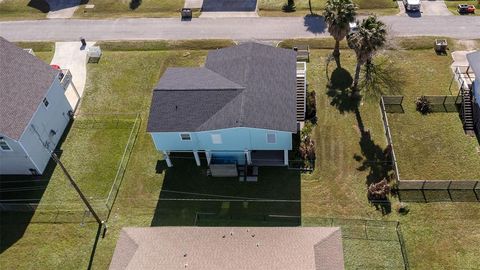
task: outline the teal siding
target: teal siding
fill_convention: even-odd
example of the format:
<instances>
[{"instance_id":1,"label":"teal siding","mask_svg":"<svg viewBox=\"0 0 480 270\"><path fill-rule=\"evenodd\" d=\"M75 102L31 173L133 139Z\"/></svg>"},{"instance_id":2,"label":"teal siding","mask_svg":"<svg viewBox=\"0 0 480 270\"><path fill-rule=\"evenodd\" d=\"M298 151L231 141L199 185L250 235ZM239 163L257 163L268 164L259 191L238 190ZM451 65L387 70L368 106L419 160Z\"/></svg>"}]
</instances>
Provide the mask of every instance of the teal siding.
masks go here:
<instances>
[{"instance_id":1,"label":"teal siding","mask_svg":"<svg viewBox=\"0 0 480 270\"><path fill-rule=\"evenodd\" d=\"M250 128L232 128L226 129L197 132L191 132L191 141L181 141L180 132L164 132L150 133L157 149L161 151L202 151L206 150L211 151L233 151L256 150L292 150L292 134L289 132ZM267 143L267 133L276 133L276 143ZM213 144L211 134L219 134L221 138L221 144Z\"/></svg>"}]
</instances>

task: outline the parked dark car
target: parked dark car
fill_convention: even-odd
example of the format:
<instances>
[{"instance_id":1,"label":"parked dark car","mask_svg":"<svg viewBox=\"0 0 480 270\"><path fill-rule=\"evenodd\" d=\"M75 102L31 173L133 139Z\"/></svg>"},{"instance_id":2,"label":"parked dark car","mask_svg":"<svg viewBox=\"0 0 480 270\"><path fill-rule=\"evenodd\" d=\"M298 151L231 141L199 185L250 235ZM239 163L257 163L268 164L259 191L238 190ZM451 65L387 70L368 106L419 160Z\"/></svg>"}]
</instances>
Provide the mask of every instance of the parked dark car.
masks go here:
<instances>
[{"instance_id":1,"label":"parked dark car","mask_svg":"<svg viewBox=\"0 0 480 270\"><path fill-rule=\"evenodd\" d=\"M457 6L457 10L459 14L474 14L475 12L475 6L473 5L464 4L460 4Z\"/></svg>"}]
</instances>

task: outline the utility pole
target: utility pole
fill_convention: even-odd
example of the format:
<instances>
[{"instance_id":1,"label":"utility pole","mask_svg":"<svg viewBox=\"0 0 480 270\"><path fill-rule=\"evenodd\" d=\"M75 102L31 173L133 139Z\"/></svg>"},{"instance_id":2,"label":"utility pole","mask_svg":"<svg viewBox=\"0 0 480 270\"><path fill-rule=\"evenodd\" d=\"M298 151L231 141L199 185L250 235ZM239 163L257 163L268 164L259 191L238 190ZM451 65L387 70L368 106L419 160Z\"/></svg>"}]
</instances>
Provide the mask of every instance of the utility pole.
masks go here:
<instances>
[{"instance_id":1,"label":"utility pole","mask_svg":"<svg viewBox=\"0 0 480 270\"><path fill-rule=\"evenodd\" d=\"M106 226L105 221L102 221L80 189L62 163L58 157L54 152L51 152L51 156L55 162L59 165L65 175L68 179L71 184L79 195L82 200L94 217L98 224L98 227L96 235L95 240L87 269L89 270L91 269L93 264L93 260L95 253L98 241L99 238L103 227L105 229L104 230L102 238L106 237L105 236L106 231L107 227Z\"/></svg>"},{"instance_id":2,"label":"utility pole","mask_svg":"<svg viewBox=\"0 0 480 270\"><path fill-rule=\"evenodd\" d=\"M54 152L53 151L51 155L54 160L60 167L65 175L68 179L88 209L92 214L99 225L103 224L105 222L101 220L80 189L62 163Z\"/></svg>"}]
</instances>

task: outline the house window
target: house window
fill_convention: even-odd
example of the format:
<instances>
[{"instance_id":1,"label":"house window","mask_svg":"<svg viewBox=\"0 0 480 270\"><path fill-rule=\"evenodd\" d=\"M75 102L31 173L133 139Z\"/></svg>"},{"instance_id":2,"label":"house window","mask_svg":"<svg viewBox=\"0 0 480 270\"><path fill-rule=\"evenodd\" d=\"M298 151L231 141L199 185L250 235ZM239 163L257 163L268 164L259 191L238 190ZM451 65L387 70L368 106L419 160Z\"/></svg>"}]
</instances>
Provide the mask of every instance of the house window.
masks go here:
<instances>
[{"instance_id":1,"label":"house window","mask_svg":"<svg viewBox=\"0 0 480 270\"><path fill-rule=\"evenodd\" d=\"M45 99L44 97L43 102L44 106L47 107L48 107L49 103L46 97Z\"/></svg>"},{"instance_id":2,"label":"house window","mask_svg":"<svg viewBox=\"0 0 480 270\"><path fill-rule=\"evenodd\" d=\"M190 133L180 133L181 140L184 141L190 141L191 139Z\"/></svg>"},{"instance_id":3,"label":"house window","mask_svg":"<svg viewBox=\"0 0 480 270\"><path fill-rule=\"evenodd\" d=\"M271 144L275 144L276 142L276 134L274 133L267 133L267 143Z\"/></svg>"},{"instance_id":4,"label":"house window","mask_svg":"<svg viewBox=\"0 0 480 270\"><path fill-rule=\"evenodd\" d=\"M222 144L222 139L221 134L211 134L212 143L215 144Z\"/></svg>"},{"instance_id":5,"label":"house window","mask_svg":"<svg viewBox=\"0 0 480 270\"><path fill-rule=\"evenodd\" d=\"M1 139L0 140L0 149L3 151L12 151L12 150L9 146L5 140Z\"/></svg>"}]
</instances>

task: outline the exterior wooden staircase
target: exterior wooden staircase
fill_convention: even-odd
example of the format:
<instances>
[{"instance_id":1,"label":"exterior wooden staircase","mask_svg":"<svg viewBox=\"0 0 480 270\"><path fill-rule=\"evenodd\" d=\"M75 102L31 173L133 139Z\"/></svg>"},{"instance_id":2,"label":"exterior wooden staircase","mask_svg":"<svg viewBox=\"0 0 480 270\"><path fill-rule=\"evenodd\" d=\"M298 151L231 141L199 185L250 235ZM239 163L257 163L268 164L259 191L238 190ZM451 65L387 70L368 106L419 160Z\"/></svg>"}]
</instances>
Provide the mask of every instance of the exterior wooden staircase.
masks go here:
<instances>
[{"instance_id":1,"label":"exterior wooden staircase","mask_svg":"<svg viewBox=\"0 0 480 270\"><path fill-rule=\"evenodd\" d=\"M302 122L305 120L306 106L306 90L307 86L306 75L306 62L297 62L296 83L296 100L297 104L296 107L296 114L297 122Z\"/></svg>"},{"instance_id":2,"label":"exterior wooden staircase","mask_svg":"<svg viewBox=\"0 0 480 270\"><path fill-rule=\"evenodd\" d=\"M469 135L475 135L474 130L473 109L472 92L469 88L462 87L460 91L461 91L462 99L461 116L465 133Z\"/></svg>"}]
</instances>

